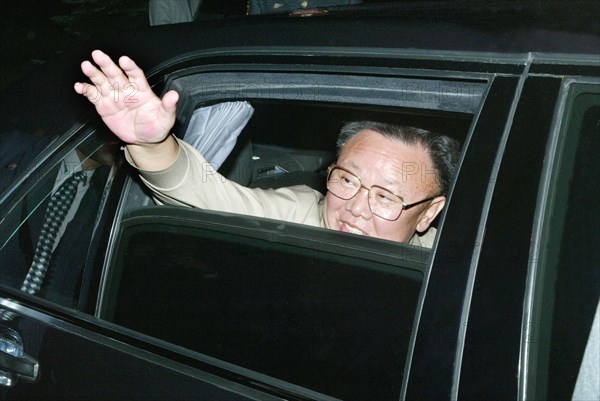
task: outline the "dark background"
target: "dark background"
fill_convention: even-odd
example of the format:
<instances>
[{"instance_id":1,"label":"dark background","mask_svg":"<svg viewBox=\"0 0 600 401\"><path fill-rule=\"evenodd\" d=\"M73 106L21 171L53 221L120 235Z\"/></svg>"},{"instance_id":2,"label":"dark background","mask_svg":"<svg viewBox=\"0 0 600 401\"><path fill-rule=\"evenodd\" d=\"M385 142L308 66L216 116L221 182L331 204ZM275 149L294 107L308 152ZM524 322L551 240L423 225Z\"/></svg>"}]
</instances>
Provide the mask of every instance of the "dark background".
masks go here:
<instances>
[{"instance_id":1,"label":"dark background","mask_svg":"<svg viewBox=\"0 0 600 401\"><path fill-rule=\"evenodd\" d=\"M0 16L1 53L0 72L0 91L4 90L9 84L29 73L37 66L68 51L72 47L89 40L97 35L107 35L148 25L148 0L3 0Z\"/></svg>"},{"instance_id":2,"label":"dark background","mask_svg":"<svg viewBox=\"0 0 600 401\"><path fill-rule=\"evenodd\" d=\"M120 32L137 29L149 25L148 10L148 0L2 0L0 18L0 93L8 88L9 84L32 72L34 68L84 43ZM561 30L582 30L600 32L600 21L598 17L598 2L590 10L591 1L574 0L569 2L569 12L565 12L566 2L547 0L513 0L497 1L457 0L448 2L432 0L414 1L405 0L395 2L403 4L404 12L416 18L434 18L449 14L476 14L479 8L488 10L503 9L499 4L510 5L502 16L491 20L481 19L484 25L497 24L503 21L512 25L524 24L529 25L535 21L540 20ZM227 16L244 15L246 11L246 0L203 0L198 19ZM365 4L394 3L394 0L362 0ZM426 11L418 13L421 5L425 5ZM574 7L581 3L584 7Z\"/></svg>"},{"instance_id":3,"label":"dark background","mask_svg":"<svg viewBox=\"0 0 600 401\"><path fill-rule=\"evenodd\" d=\"M4 91L11 83L32 72L35 68L81 44L105 36L142 27L149 26L148 9L148 0L3 0L0 16L0 55L0 92ZM246 11L246 0L203 0L199 18L206 18L227 16L244 15Z\"/></svg>"}]
</instances>

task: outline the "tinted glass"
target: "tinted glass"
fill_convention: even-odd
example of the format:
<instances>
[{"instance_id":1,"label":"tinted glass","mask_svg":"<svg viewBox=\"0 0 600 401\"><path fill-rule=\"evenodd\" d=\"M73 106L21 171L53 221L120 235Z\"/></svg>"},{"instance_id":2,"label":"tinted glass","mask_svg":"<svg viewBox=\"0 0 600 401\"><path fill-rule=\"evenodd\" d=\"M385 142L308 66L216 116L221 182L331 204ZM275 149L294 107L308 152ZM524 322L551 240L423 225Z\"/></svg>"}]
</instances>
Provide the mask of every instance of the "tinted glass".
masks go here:
<instances>
[{"instance_id":1,"label":"tinted glass","mask_svg":"<svg viewBox=\"0 0 600 401\"><path fill-rule=\"evenodd\" d=\"M123 252L119 254L118 267L114 276L113 321L117 323L219 359L329 395L349 400L395 400L399 397L406 356L421 284L421 273L391 265L270 241L212 231L157 224L149 224L125 230Z\"/></svg>"},{"instance_id":2,"label":"tinted glass","mask_svg":"<svg viewBox=\"0 0 600 401\"><path fill-rule=\"evenodd\" d=\"M540 246L536 307L539 314L538 319L530 324L530 332L527 340L530 344L533 357L531 362L530 377L535 385L528 390L536 399L557 400L571 399L595 312L600 296L600 269L598 269L600 234L597 223L600 219L600 170L598 163L600 156L600 93L591 93L590 88L574 86L566 108L565 128L558 144L548 197L549 208L544 215L544 224Z\"/></svg>"},{"instance_id":3,"label":"tinted glass","mask_svg":"<svg viewBox=\"0 0 600 401\"><path fill-rule=\"evenodd\" d=\"M45 135L40 131L31 132L20 129L10 129L0 133L0 195L14 182L18 181L19 177L23 176L29 166L39 154L52 140L49 135Z\"/></svg>"},{"instance_id":4,"label":"tinted glass","mask_svg":"<svg viewBox=\"0 0 600 401\"><path fill-rule=\"evenodd\" d=\"M19 190L2 205L3 222L1 227L3 240L0 244L1 272L1 284L69 306L75 306L78 299L87 258L92 255L96 245L94 233L103 221L101 211L111 187L113 173L120 157L116 143L106 143L104 134L95 134L82 143L66 144L56 151L56 155L43 165L23 183ZM79 179L65 192L66 185L75 174Z\"/></svg>"}]
</instances>

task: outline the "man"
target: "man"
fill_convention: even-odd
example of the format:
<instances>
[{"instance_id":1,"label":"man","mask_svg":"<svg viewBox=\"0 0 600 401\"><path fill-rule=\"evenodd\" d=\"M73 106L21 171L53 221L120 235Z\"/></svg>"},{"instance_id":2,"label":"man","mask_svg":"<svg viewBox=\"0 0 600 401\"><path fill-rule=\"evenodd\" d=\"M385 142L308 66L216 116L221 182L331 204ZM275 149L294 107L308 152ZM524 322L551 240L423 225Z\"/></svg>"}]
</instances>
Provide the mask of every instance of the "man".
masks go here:
<instances>
[{"instance_id":1,"label":"man","mask_svg":"<svg viewBox=\"0 0 600 401\"><path fill-rule=\"evenodd\" d=\"M279 1L257 0L248 0L248 15L263 14L270 14L296 11L308 9L313 9L321 7L350 6L351 5L361 4L362 0L295 0Z\"/></svg>"},{"instance_id":2,"label":"man","mask_svg":"<svg viewBox=\"0 0 600 401\"><path fill-rule=\"evenodd\" d=\"M19 178L26 168L51 140L50 136L44 134L43 130L39 129L35 130L34 133L21 129L13 129L6 132L0 132L0 193L7 189L10 184Z\"/></svg>"},{"instance_id":3,"label":"man","mask_svg":"<svg viewBox=\"0 0 600 401\"><path fill-rule=\"evenodd\" d=\"M100 223L98 212L99 205L107 187L110 171L120 154L112 135L105 146L99 147L89 144L83 145L65 156L60 164L50 170L50 179L45 179L24 200L21 206L23 223L1 251L3 284L18 288L30 294L35 294L58 303L69 306L76 300L87 253L79 251L90 246L95 225Z\"/></svg>"},{"instance_id":4,"label":"man","mask_svg":"<svg viewBox=\"0 0 600 401\"><path fill-rule=\"evenodd\" d=\"M435 233L428 228L445 205L447 185L454 171L458 153L458 144L452 139L418 129L397 127L379 123L367 122L346 126L340 138L340 148L337 163L331 166L327 182L328 191L326 196L305 186L298 186L273 190L250 189L227 180L216 173L202 155L189 145L170 134L174 124L178 94L173 90L166 93L161 100L152 92L141 69L127 56L120 57L118 66L105 54L96 49L91 55L98 68L88 61L82 62L81 69L94 85L75 83L75 91L91 100L107 126L126 144L126 159L138 169L143 180L154 193L159 202L233 212L308 224L351 233L431 247ZM130 83L138 89L134 103L115 102L110 86L115 82L123 82L119 89Z\"/></svg>"},{"instance_id":5,"label":"man","mask_svg":"<svg viewBox=\"0 0 600 401\"><path fill-rule=\"evenodd\" d=\"M149 0L149 21L151 26L160 25L181 23L190 22L195 19L202 2L201 0Z\"/></svg>"}]
</instances>

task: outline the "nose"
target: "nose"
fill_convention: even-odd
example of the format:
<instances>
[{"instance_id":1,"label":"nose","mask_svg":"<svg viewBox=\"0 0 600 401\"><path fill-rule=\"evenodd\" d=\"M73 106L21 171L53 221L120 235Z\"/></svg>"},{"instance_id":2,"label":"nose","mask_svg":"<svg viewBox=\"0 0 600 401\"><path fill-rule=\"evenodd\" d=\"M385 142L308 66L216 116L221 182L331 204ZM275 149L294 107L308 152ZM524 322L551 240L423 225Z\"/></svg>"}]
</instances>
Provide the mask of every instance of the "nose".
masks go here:
<instances>
[{"instance_id":1,"label":"nose","mask_svg":"<svg viewBox=\"0 0 600 401\"><path fill-rule=\"evenodd\" d=\"M353 215L357 217L361 217L365 219L369 219L372 217L372 213L370 209L368 195L369 197L369 190L363 186L356 195L352 198L346 201L346 210L350 211Z\"/></svg>"}]
</instances>

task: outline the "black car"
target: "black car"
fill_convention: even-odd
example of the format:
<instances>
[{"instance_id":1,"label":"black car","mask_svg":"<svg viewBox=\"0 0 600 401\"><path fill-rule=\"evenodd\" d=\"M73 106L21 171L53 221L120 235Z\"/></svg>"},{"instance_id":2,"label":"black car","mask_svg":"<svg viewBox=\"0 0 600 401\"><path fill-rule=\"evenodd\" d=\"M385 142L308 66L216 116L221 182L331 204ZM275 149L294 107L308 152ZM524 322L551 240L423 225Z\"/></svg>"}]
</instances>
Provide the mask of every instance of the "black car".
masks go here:
<instances>
[{"instance_id":1,"label":"black car","mask_svg":"<svg viewBox=\"0 0 600 401\"><path fill-rule=\"evenodd\" d=\"M600 49L599 8L596 2L487 4L481 8L467 2L407 3L400 5L370 4L289 15L226 18L153 28L95 42L43 67L1 96L2 190L0 197L0 390L2 399L95 400L564 400L590 396L583 388L598 389L598 309L600 293ZM97 47L116 57L126 53L144 68L155 93L176 89L180 95L175 135L183 135L196 109L225 102L246 101L255 111L220 171L246 186L275 187L304 183L324 192L324 172L335 159L335 137L345 121L368 120L398 123L446 133L462 143L460 165L437 228L437 238L432 249L278 221L198 209L156 205L133 168L124 161L120 146L88 103L70 89L82 76L78 66ZM40 226L58 175L77 152L80 164L93 164L93 188L52 254L49 270L36 290L28 291L25 281Z\"/></svg>"}]
</instances>

